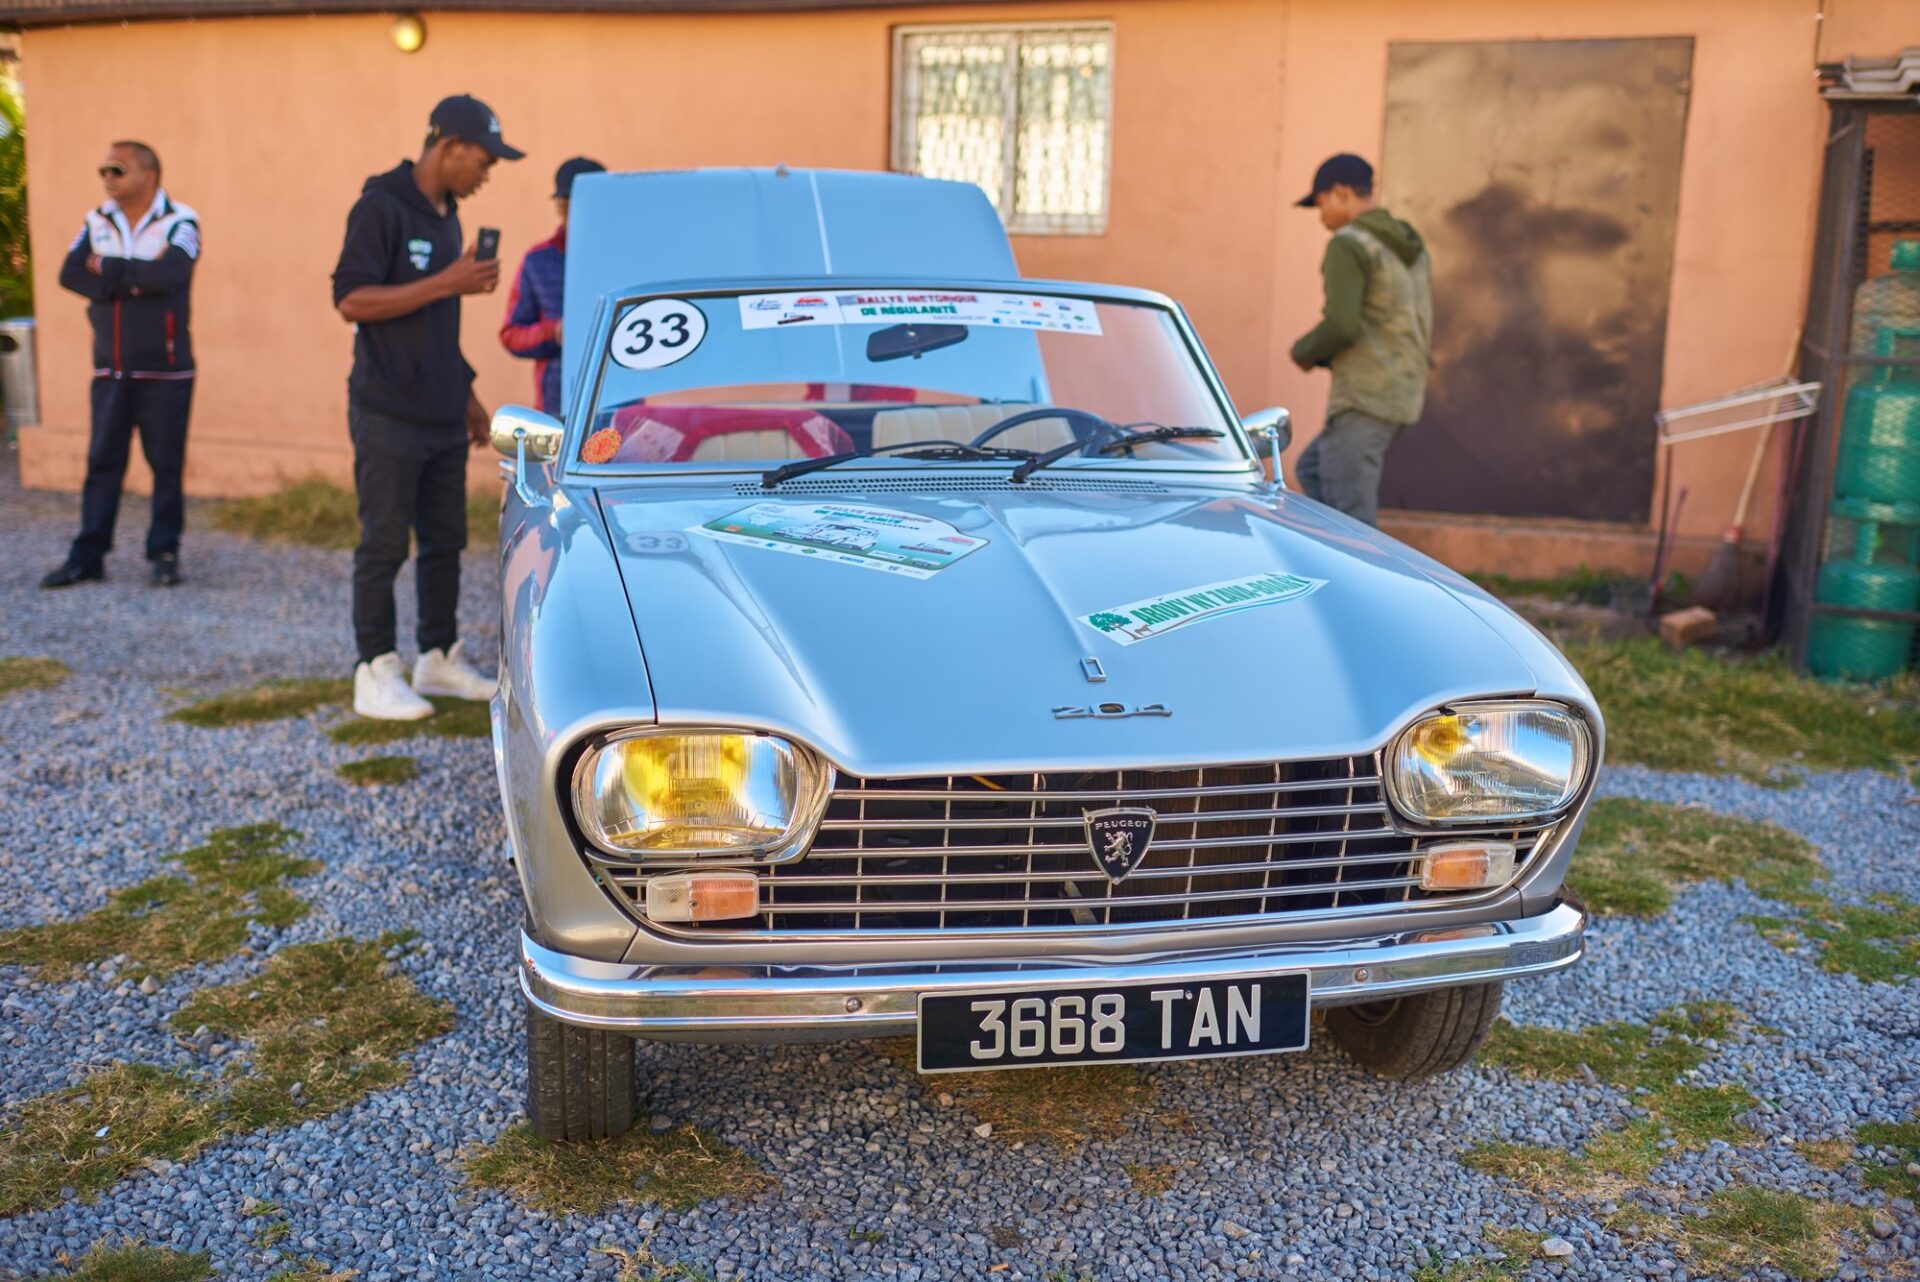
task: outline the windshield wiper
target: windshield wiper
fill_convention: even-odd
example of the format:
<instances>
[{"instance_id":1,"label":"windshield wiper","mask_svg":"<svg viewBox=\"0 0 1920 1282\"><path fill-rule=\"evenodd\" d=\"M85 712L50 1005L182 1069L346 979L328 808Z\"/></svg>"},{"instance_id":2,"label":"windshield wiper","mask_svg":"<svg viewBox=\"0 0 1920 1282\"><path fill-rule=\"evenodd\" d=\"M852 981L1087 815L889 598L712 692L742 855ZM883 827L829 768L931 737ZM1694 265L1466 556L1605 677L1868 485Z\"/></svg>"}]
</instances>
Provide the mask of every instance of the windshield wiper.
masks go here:
<instances>
[{"instance_id":1,"label":"windshield wiper","mask_svg":"<svg viewBox=\"0 0 1920 1282\"><path fill-rule=\"evenodd\" d=\"M1220 438L1226 434L1221 430L1203 427L1133 424L1114 426L1087 439L1074 441L1035 455L1014 469L1009 479L1017 483L1024 482L1035 472L1076 453L1085 452L1100 454L1154 442L1181 439Z\"/></svg>"},{"instance_id":2,"label":"windshield wiper","mask_svg":"<svg viewBox=\"0 0 1920 1282\"><path fill-rule=\"evenodd\" d=\"M951 460L1035 459L1034 451L999 447L978 447L951 440L934 439L899 443L874 449L863 449L789 462L764 473L761 481L763 489L773 489L784 481L846 462L889 453L901 453L903 457Z\"/></svg>"}]
</instances>

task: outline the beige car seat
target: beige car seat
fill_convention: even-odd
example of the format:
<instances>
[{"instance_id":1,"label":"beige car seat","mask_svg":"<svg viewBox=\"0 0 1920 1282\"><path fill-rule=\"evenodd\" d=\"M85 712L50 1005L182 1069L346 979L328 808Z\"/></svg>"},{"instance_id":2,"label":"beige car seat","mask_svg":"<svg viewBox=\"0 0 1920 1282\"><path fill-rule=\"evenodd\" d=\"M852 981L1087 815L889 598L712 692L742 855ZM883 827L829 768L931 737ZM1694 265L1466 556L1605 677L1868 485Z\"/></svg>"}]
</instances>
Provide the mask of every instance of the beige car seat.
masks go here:
<instances>
[{"instance_id":1,"label":"beige car seat","mask_svg":"<svg viewBox=\"0 0 1920 1282\"><path fill-rule=\"evenodd\" d=\"M1025 404L980 404L976 405L930 405L882 411L873 416L872 444L876 450L917 441L948 440L964 443L1006 418L1045 406ZM994 437L987 445L1040 451L1063 445L1075 438L1065 419L1045 418L1028 421Z\"/></svg>"}]
</instances>

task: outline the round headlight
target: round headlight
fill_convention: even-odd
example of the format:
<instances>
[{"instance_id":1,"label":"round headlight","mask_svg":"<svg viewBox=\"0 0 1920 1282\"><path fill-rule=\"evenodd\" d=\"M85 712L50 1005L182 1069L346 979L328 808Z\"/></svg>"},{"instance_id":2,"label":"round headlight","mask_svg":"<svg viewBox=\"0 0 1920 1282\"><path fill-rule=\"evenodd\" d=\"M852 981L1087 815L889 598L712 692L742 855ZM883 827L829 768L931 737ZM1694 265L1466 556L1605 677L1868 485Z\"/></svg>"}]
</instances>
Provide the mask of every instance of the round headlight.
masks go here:
<instances>
[{"instance_id":1,"label":"round headlight","mask_svg":"<svg viewBox=\"0 0 1920 1282\"><path fill-rule=\"evenodd\" d=\"M1592 753L1588 729L1580 718L1557 706L1527 703L1464 705L1418 721L1400 736L1389 755L1387 784L1393 801L1402 813L1416 822L1497 822L1547 817L1566 807L1585 781Z\"/></svg>"},{"instance_id":2,"label":"round headlight","mask_svg":"<svg viewBox=\"0 0 1920 1282\"><path fill-rule=\"evenodd\" d=\"M826 802L826 771L808 752L778 737L747 732L711 731L653 731L603 741L585 753L574 775L574 805L581 827L594 845L613 853L635 855L764 857L784 854L810 838Z\"/></svg>"}]
</instances>

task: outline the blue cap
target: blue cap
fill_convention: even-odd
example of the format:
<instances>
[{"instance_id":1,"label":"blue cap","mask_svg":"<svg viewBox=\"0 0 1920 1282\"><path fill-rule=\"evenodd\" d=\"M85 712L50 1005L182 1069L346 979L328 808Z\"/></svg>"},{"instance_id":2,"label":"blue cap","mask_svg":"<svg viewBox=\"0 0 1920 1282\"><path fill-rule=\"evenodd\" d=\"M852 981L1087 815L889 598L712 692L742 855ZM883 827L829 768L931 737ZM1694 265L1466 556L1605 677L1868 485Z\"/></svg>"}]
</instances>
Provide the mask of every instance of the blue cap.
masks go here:
<instances>
[{"instance_id":1,"label":"blue cap","mask_svg":"<svg viewBox=\"0 0 1920 1282\"><path fill-rule=\"evenodd\" d=\"M1358 193L1367 194L1373 190L1374 172L1372 166L1358 155L1343 153L1332 156L1321 164L1315 173L1311 191L1295 204L1299 207L1314 207L1319 194L1337 185L1348 186Z\"/></svg>"},{"instance_id":2,"label":"blue cap","mask_svg":"<svg viewBox=\"0 0 1920 1282\"><path fill-rule=\"evenodd\" d=\"M586 157L574 157L563 162L556 171L553 197L558 198L569 198L574 179L583 174L605 172L605 165Z\"/></svg>"}]
</instances>

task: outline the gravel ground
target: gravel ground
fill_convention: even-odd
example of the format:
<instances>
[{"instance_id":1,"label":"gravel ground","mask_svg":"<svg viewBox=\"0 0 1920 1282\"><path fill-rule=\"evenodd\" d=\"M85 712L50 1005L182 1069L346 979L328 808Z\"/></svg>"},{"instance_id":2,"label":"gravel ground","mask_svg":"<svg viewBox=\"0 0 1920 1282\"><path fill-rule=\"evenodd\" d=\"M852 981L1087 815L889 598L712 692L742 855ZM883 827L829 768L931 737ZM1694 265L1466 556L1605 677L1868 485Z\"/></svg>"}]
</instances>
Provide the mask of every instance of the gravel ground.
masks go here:
<instances>
[{"instance_id":1,"label":"gravel ground","mask_svg":"<svg viewBox=\"0 0 1920 1282\"><path fill-rule=\"evenodd\" d=\"M1406 1278L1415 1249L1477 1254L1484 1227L1524 1225L1567 1239L1573 1256L1534 1264L1531 1277L1683 1279L1688 1272L1663 1246L1620 1242L1589 1207L1541 1204L1458 1165L1463 1148L1487 1137L1572 1146L1625 1116L1621 1093L1596 1084L1517 1081L1478 1067L1435 1082L1390 1085L1359 1075L1324 1039L1306 1054L1154 1068L1160 1098L1191 1113L1192 1129L1170 1131L1142 1117L1073 1155L976 1136L975 1121L870 1047L641 1047L645 1112L707 1127L750 1153L781 1181L776 1193L669 1214L628 1206L598 1216L550 1217L462 1183L455 1154L519 1118L523 1080L513 944L519 914L485 743L424 738L376 751L331 744L318 729L332 713L238 729L200 730L163 719L184 695L271 675L345 675L351 659L345 554L264 546L190 529L180 590L148 590L136 551L117 556L117 580L55 594L36 590L36 577L61 559L74 500L0 489L0 528L17 555L0 573L0 654L59 657L76 672L62 687L0 699L0 927L81 915L219 826L277 820L304 834L298 848L326 866L297 885L315 912L262 940L268 946L412 926L425 946L400 964L424 990L455 1007L456 1029L415 1052L409 1082L320 1121L218 1143L192 1161L132 1175L100 1199L0 1221L0 1277L29 1276L111 1234L211 1252L226 1277L264 1280L295 1255L316 1256L372 1282L403 1278L612 1278L616 1265L593 1247L647 1244L655 1258L753 1278L988 1278L1200 1278ZM1680 1155L1655 1173L1655 1199L1679 1208L1735 1182L1875 1204L1850 1176L1811 1168L1788 1145L1920 1111L1920 983L1870 986L1776 951L1740 919L1767 906L1741 888L1691 889L1657 921L1601 923L1582 966L1510 989L1507 1010L1516 1021L1569 1027L1648 1015L1686 999L1721 997L1784 1030L1784 1037L1723 1044L1697 1080L1743 1082L1760 1097L1757 1145ZM247 973L259 958L239 958L179 973L149 996L102 965L60 984L0 970L0 1105L67 1084L114 1058L190 1064L165 1022L193 990ZM1920 886L1920 807L1906 782L1868 773L1824 774L1791 791L1620 767L1604 789L1778 821L1817 841L1846 895ZM1910 1204L1891 1206L1895 1236L1856 1251L1839 1276L1873 1278L1920 1256L1920 1222ZM494 563L483 554L468 557L462 620L476 652L495 650ZM394 750L419 757L421 778L396 788L354 788L333 775L338 763ZM241 1204L249 1195L281 1203L292 1228L281 1255L254 1248ZM1170 1191L1150 1199L1131 1190L1123 1163L1175 1165Z\"/></svg>"}]
</instances>

